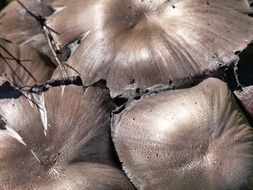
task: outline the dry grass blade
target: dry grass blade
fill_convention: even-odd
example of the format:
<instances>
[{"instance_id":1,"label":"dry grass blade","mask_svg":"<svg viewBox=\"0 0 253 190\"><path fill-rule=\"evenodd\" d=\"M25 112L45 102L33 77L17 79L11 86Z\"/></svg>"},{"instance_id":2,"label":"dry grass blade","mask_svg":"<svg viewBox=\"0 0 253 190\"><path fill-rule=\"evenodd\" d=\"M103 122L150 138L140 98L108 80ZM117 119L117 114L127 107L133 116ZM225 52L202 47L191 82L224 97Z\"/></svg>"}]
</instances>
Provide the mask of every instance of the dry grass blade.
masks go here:
<instances>
[{"instance_id":1,"label":"dry grass blade","mask_svg":"<svg viewBox=\"0 0 253 190\"><path fill-rule=\"evenodd\" d=\"M16 1L21 5L19 6L21 6L26 10L28 14L36 20L39 24L44 32L44 33L46 37L47 41L52 53L53 53L54 57L55 60L58 65L63 73L63 77L67 77L67 73L66 73L64 65L62 65L57 55L57 52L60 52L60 50L58 46L56 44L52 35L52 32L58 35L60 33L58 33L54 30L52 28L48 27L46 23L46 19L41 15L37 15L35 14L31 11L19 0Z\"/></svg>"}]
</instances>

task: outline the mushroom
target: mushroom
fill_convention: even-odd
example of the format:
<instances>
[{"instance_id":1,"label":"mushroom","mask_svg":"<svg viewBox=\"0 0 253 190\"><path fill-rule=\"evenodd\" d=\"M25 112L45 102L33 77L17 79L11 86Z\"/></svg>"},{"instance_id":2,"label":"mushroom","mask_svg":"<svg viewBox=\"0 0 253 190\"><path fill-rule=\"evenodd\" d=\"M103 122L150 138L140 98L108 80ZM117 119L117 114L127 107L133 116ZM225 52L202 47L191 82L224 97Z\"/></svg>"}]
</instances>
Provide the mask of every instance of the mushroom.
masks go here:
<instances>
[{"instance_id":1,"label":"mushroom","mask_svg":"<svg viewBox=\"0 0 253 190\"><path fill-rule=\"evenodd\" d=\"M93 189L135 189L132 183L139 189L204 189L208 190L239 189L252 189L253 157L252 152L253 131L226 84L218 79L210 78L196 86L186 89L205 78L219 73L236 65L239 58L238 53L245 49L253 38L252 0L95 0L46 0L41 8L41 2L33 0L21 0L22 4L13 3L0 13L0 33L22 46L6 51L0 46L0 55L4 64L1 72L6 72L10 79L0 78L0 189L39 189L43 190L60 189L86 190ZM18 89L12 85L21 86L42 80L50 75L52 70L43 64L34 64L42 59L38 52L28 50L22 45L27 44L47 54L52 41L56 47L51 48L55 61L61 66L68 66L62 79L60 66L55 72L50 81L36 85L26 91ZM123 93L144 93L115 111L114 103ZM57 51L70 46L72 53L66 65L58 59ZM27 64L28 69L16 64L26 60L23 51L34 61ZM80 83L64 83L79 74L81 78ZM50 36L45 37L41 25L49 27L52 32ZM40 24L31 13L43 16ZM123 164L124 174L117 159L117 154ZM46 4L52 2L53 12ZM14 72L9 65L13 65L18 68ZM167 91L172 88L182 88L177 90ZM112 143L110 126L112 130L113 141ZM60 82L50 86L51 82Z\"/></svg>"},{"instance_id":2,"label":"mushroom","mask_svg":"<svg viewBox=\"0 0 253 190\"><path fill-rule=\"evenodd\" d=\"M137 101L137 100L128 105L122 112L114 115L112 130L113 139L119 158L123 164L123 169L134 184L139 189L158 189L156 190L174 189L178 190L189 189L201 190L248 189L252 189L253 169L253 130L238 106L232 94L225 83L218 79L210 78L191 88L162 92L156 94L148 95Z\"/></svg>"},{"instance_id":3,"label":"mushroom","mask_svg":"<svg viewBox=\"0 0 253 190\"><path fill-rule=\"evenodd\" d=\"M89 0L82 1L76 0L56 0L51 5L61 11L48 17L47 24L60 34L52 34L58 45L62 47L76 41L80 43L68 60L68 64L75 69L69 71L69 75L76 75L76 71L80 72L84 85L92 84L101 79L106 79L112 98L127 90L144 89L157 84L170 84L174 86L182 86L185 82L194 81L200 76L204 76L230 66L237 61L239 57L234 53L245 49L253 38L253 19L249 15L253 11L246 0L176 0L138 0L134 1L128 0L101 0L97 1Z\"/></svg>"},{"instance_id":4,"label":"mushroom","mask_svg":"<svg viewBox=\"0 0 253 190\"><path fill-rule=\"evenodd\" d=\"M44 82L50 79L52 75L55 68L54 64L50 60L47 56L43 55L33 48L28 46L20 46L12 43L6 42L2 42L0 45L0 75L5 75L13 85L21 87L33 85L38 82Z\"/></svg>"},{"instance_id":5,"label":"mushroom","mask_svg":"<svg viewBox=\"0 0 253 190\"><path fill-rule=\"evenodd\" d=\"M0 189L10 189L15 190L22 189L61 190L67 189L78 190L89 190L97 189L101 190L116 189L133 189L132 185L126 177L124 173L118 168L118 164L113 155L112 144L110 136L110 113L114 106L109 96L109 92L103 83L99 82L83 91L83 87L75 85L65 86L64 91L59 87L50 88L46 91L39 94L30 94L29 96L11 86L8 81L1 79L0 86ZM27 97L35 97L36 101Z\"/></svg>"},{"instance_id":6,"label":"mushroom","mask_svg":"<svg viewBox=\"0 0 253 190\"><path fill-rule=\"evenodd\" d=\"M24 8L16 1L11 2L6 8L1 11L0 18L0 33L7 39L11 41L21 45L28 44L33 47L37 49L41 52L45 54L50 55L50 50L47 43L47 40L44 35L41 27L39 22L27 12L27 10L31 11L35 16L41 16L41 18L48 16L54 12L47 4L53 0L19 0L27 9Z\"/></svg>"}]
</instances>

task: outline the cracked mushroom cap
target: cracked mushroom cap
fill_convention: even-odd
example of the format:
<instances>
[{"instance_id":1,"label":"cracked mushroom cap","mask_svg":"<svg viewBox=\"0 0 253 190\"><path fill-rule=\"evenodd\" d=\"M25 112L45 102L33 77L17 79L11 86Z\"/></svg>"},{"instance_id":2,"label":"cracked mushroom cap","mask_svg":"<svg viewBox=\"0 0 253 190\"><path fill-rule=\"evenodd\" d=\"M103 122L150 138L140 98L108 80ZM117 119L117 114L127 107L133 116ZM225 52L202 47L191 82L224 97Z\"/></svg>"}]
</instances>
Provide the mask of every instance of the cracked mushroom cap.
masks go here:
<instances>
[{"instance_id":1,"label":"cracked mushroom cap","mask_svg":"<svg viewBox=\"0 0 253 190\"><path fill-rule=\"evenodd\" d=\"M165 92L161 92L156 95L150 95L132 103L121 113L114 115L113 125L112 126L113 140L119 157L123 165L124 170L138 189L156 189L163 190L167 189L182 190L187 189L204 190L222 190L227 189L231 190L248 189L252 189L253 185L253 131L246 119L237 105L233 96L225 83L217 79L211 78L192 88Z\"/></svg>"},{"instance_id":2,"label":"cracked mushroom cap","mask_svg":"<svg viewBox=\"0 0 253 190\"><path fill-rule=\"evenodd\" d=\"M55 68L54 64L50 60L48 57L43 55L33 48L26 46L19 46L12 43L4 42L0 44L0 75L5 75L12 84L19 87L35 85L33 84L40 82L44 82L50 79L52 75Z\"/></svg>"},{"instance_id":3,"label":"cracked mushroom cap","mask_svg":"<svg viewBox=\"0 0 253 190\"><path fill-rule=\"evenodd\" d=\"M111 95L114 97L129 89L146 88L158 84L170 84L178 86L182 83L200 75L207 75L211 72L215 72L221 67L226 67L239 57L234 53L242 50L250 43L253 38L253 18L247 15L253 12L247 0L158 0L154 1L146 0L100 0L96 1L92 0L86 0L82 1L76 0L71 1L65 0L55 0L52 5L55 9L61 10L55 14L50 16L47 22L50 27L61 34L54 34L54 38L59 46L64 46L77 40L80 43L69 59L68 64L74 68L70 73L76 74L74 70L80 72L85 85L92 84L100 79L105 79L110 90Z\"/></svg>"},{"instance_id":4,"label":"cracked mushroom cap","mask_svg":"<svg viewBox=\"0 0 253 190\"><path fill-rule=\"evenodd\" d=\"M110 113L114 106L109 96L108 90L102 83L88 88L84 91L82 87L73 85L67 86L63 89L60 87L51 88L40 95L23 94L9 85L7 81L1 80L0 91L0 189L8 189L17 190L22 189L61 190L89 190L97 189L101 190L116 189L133 189L133 187L124 174L118 167L117 163L114 159L110 134Z\"/></svg>"}]
</instances>

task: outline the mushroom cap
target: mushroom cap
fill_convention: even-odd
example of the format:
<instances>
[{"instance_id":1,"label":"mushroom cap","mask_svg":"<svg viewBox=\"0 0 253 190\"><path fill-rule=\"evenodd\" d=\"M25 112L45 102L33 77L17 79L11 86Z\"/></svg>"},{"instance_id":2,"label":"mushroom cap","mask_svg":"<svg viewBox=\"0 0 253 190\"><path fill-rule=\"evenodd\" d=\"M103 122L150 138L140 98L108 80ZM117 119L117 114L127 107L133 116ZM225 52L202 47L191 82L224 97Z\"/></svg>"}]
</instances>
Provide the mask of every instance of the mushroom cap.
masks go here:
<instances>
[{"instance_id":1,"label":"mushroom cap","mask_svg":"<svg viewBox=\"0 0 253 190\"><path fill-rule=\"evenodd\" d=\"M7 81L1 80L0 91L0 189L39 189L43 190L60 189L71 189L75 190L98 189L102 190L109 189L133 189L133 187L123 172L119 169L113 153L110 135L110 113L114 106L109 95L109 91L102 83L88 88L84 91L82 87L73 85L62 87L51 88L47 91L39 95L26 93L24 94L11 86Z\"/></svg>"},{"instance_id":2,"label":"mushroom cap","mask_svg":"<svg viewBox=\"0 0 253 190\"><path fill-rule=\"evenodd\" d=\"M134 184L139 189L175 189L179 190L187 189L204 190L245 189L251 189L253 178L253 130L249 125L245 117L237 105L233 96L225 83L217 79L210 78L192 88L165 92L161 92L155 95L150 95L132 103L122 112L114 115L114 119L112 123L112 133L113 139L119 158L123 164L123 169Z\"/></svg>"},{"instance_id":3,"label":"mushroom cap","mask_svg":"<svg viewBox=\"0 0 253 190\"><path fill-rule=\"evenodd\" d=\"M50 79L52 75L55 68L54 64L50 60L48 57L42 54L33 48L29 46L20 46L13 43L4 42L0 44L0 75L5 75L13 85L18 86L29 86L33 85L38 82L44 82Z\"/></svg>"},{"instance_id":4,"label":"mushroom cap","mask_svg":"<svg viewBox=\"0 0 253 190\"><path fill-rule=\"evenodd\" d=\"M53 34L55 39L59 46L64 46L77 40L81 41L69 59L68 64L80 73L85 85L92 84L100 79L105 79L110 90L111 96L115 97L126 90L139 88L144 89L159 83L166 84L170 83L177 85L190 80L195 77L217 71L221 67L226 67L239 57L234 53L242 50L250 43L253 38L253 19L247 15L253 12L246 0L225 0L221 1L217 0L179 0L175 1L159 0L154 1L146 0L138 0L134 1L130 0L103 0L95 1L91 0L79 1L57 0L53 2L52 6L60 11L48 18L47 24L61 35ZM75 71L70 69L70 74L76 75Z\"/></svg>"},{"instance_id":5,"label":"mushroom cap","mask_svg":"<svg viewBox=\"0 0 253 190\"><path fill-rule=\"evenodd\" d=\"M27 10L22 7L17 1L13 1L6 7L1 11L0 16L0 34L5 38L13 42L21 45L28 44L33 47L37 49L41 52L47 55L50 55L50 50L45 37L42 29L39 22L28 13ZM48 16L54 12L48 5L53 0L45 0L41 1L35 0L20 0L21 3L24 4L27 9L37 16L41 16L44 17Z\"/></svg>"}]
</instances>

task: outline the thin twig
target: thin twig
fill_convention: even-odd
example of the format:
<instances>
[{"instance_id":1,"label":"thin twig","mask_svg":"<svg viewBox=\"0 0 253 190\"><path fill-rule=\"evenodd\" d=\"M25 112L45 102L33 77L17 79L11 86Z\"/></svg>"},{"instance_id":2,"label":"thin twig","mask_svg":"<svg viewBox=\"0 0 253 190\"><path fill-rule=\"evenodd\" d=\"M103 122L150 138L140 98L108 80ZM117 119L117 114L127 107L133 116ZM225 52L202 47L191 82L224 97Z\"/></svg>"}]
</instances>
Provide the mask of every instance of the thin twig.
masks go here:
<instances>
[{"instance_id":1,"label":"thin twig","mask_svg":"<svg viewBox=\"0 0 253 190\"><path fill-rule=\"evenodd\" d=\"M19 80L22 85L24 84L21 78L20 77L12 67L9 63L8 60L3 57L1 53L0 54L0 58L6 63L13 74L17 79L18 80ZM8 76L6 75L5 77L9 79L9 81L15 82L11 80L10 80Z\"/></svg>"},{"instance_id":2,"label":"thin twig","mask_svg":"<svg viewBox=\"0 0 253 190\"><path fill-rule=\"evenodd\" d=\"M64 65L62 65L58 57L56 52L60 52L60 48L56 44L51 32L52 32L56 34L60 34L54 30L48 26L47 27L46 20L43 16L39 15L37 15L31 11L19 0L16 1L21 5L19 6L21 6L25 9L30 16L31 16L38 22L42 29L44 33L48 43L50 49L53 54L55 60L59 66L61 70L64 70L64 74L63 72L64 77L67 77L67 71L65 69Z\"/></svg>"},{"instance_id":3,"label":"thin twig","mask_svg":"<svg viewBox=\"0 0 253 190\"><path fill-rule=\"evenodd\" d=\"M2 36L0 36L0 42L3 41L1 42L12 43L10 40L6 39Z\"/></svg>"},{"instance_id":4,"label":"thin twig","mask_svg":"<svg viewBox=\"0 0 253 190\"><path fill-rule=\"evenodd\" d=\"M21 69L22 67L34 81L37 82L36 78L32 75L32 73L20 62L22 61L24 61L17 58L8 51L5 47L0 44L0 49L2 49L5 53L9 55L10 56L9 60L10 59L14 60L17 64L21 66ZM0 53L0 58L2 58L6 63L7 59L5 59L5 57ZM29 60L24 60L27 61Z\"/></svg>"},{"instance_id":5,"label":"thin twig","mask_svg":"<svg viewBox=\"0 0 253 190\"><path fill-rule=\"evenodd\" d=\"M83 84L81 78L78 76L72 76L74 77L70 77L62 79L52 79L43 83L38 83L32 86L25 86L17 88L18 89L21 91L30 93L39 94L40 94L46 91L51 88L55 87L59 87L71 85L74 85L82 87L83 89L84 90L90 87L97 87L102 86L100 85L106 86L106 81L102 79L95 82L89 85L83 86Z\"/></svg>"},{"instance_id":6,"label":"thin twig","mask_svg":"<svg viewBox=\"0 0 253 190\"><path fill-rule=\"evenodd\" d=\"M38 83L32 86L28 86L20 87L19 90L24 91L31 93L34 93L39 94L46 91L50 88L53 87L57 87L61 86L74 84L80 86L82 85L82 82L79 76L72 76L74 77L70 77L62 79L52 79L43 83Z\"/></svg>"}]
</instances>

